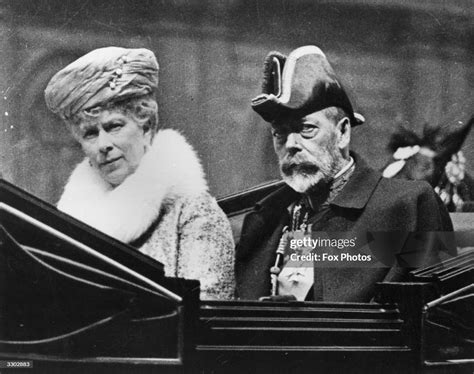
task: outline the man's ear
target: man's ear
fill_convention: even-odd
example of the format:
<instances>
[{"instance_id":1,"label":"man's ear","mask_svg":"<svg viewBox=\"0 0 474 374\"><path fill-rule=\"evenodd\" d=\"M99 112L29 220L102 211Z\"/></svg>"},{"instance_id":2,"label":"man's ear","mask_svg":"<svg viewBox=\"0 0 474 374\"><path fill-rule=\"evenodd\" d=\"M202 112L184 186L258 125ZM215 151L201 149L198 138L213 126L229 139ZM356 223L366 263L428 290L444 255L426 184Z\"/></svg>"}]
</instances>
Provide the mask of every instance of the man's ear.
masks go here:
<instances>
[{"instance_id":1,"label":"man's ear","mask_svg":"<svg viewBox=\"0 0 474 374\"><path fill-rule=\"evenodd\" d=\"M338 145L340 149L344 149L348 147L350 142L351 132L351 127L350 122L348 117L345 117L339 121L336 126L337 129L339 133L339 140Z\"/></svg>"}]
</instances>

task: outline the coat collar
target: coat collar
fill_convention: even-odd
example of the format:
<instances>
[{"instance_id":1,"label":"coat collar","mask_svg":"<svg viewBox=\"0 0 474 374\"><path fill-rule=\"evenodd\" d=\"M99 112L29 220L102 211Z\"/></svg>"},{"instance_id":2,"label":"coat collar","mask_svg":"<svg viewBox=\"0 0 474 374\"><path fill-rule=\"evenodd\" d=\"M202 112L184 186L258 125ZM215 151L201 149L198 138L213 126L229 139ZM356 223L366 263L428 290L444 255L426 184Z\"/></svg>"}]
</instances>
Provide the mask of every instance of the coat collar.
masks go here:
<instances>
[{"instance_id":1,"label":"coat collar","mask_svg":"<svg viewBox=\"0 0 474 374\"><path fill-rule=\"evenodd\" d=\"M355 164L355 170L345 186L330 204L343 208L356 209L363 209L372 195L381 178L381 174L370 168L363 159L359 157L356 153L351 152L351 156L354 158Z\"/></svg>"},{"instance_id":2,"label":"coat collar","mask_svg":"<svg viewBox=\"0 0 474 374\"><path fill-rule=\"evenodd\" d=\"M256 204L254 208L254 212L255 212L270 216L276 213L283 211L292 203L301 196L301 195L286 184L281 187L267 196Z\"/></svg>"}]
</instances>

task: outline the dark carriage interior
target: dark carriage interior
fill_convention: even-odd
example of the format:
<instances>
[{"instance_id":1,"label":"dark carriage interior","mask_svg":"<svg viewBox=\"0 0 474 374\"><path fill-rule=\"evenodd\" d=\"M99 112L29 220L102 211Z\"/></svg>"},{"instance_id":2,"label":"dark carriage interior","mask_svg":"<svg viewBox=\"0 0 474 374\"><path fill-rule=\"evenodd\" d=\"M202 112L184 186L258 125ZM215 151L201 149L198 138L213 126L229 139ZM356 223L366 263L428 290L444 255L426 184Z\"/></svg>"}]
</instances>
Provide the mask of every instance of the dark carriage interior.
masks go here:
<instances>
[{"instance_id":1,"label":"dark carriage interior","mask_svg":"<svg viewBox=\"0 0 474 374\"><path fill-rule=\"evenodd\" d=\"M309 372L314 364L325 371L367 372L368 368L390 372L463 372L472 366L472 287L474 248L463 248L459 256L433 266L412 272L410 283L379 283L377 302L368 303L314 302L199 301L199 282L165 277L160 264L58 211L48 204L4 181L0 181L1 202L2 286L0 354L1 358L32 361L38 370L46 372L80 372L86 365L93 372L126 372L132 368L141 372L243 372L251 361L254 372ZM263 193L279 187L278 182L220 201L238 231L240 217ZM473 219L473 215L465 213L463 223ZM362 363L354 368L355 361Z\"/></svg>"}]
</instances>

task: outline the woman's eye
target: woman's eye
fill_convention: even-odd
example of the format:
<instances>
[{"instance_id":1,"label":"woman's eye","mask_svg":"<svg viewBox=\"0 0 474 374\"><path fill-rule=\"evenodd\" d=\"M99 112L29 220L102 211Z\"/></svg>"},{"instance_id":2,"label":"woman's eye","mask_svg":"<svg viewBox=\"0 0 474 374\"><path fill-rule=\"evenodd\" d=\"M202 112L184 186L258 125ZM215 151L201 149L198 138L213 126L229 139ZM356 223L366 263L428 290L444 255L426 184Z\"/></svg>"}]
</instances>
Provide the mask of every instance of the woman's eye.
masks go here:
<instances>
[{"instance_id":1,"label":"woman's eye","mask_svg":"<svg viewBox=\"0 0 474 374\"><path fill-rule=\"evenodd\" d=\"M88 131L83 134L83 138L89 140L95 138L97 136L97 132L93 131Z\"/></svg>"}]
</instances>

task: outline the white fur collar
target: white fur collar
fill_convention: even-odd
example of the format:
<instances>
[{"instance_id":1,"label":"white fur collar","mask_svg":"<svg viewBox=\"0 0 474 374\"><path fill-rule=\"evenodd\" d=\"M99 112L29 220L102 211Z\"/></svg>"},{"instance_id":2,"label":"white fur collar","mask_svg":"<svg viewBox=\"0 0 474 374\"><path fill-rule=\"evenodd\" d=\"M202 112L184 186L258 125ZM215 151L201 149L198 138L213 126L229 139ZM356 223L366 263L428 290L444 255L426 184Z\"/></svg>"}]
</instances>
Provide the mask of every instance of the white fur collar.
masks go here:
<instances>
[{"instance_id":1,"label":"white fur collar","mask_svg":"<svg viewBox=\"0 0 474 374\"><path fill-rule=\"evenodd\" d=\"M58 204L59 209L103 232L124 242L130 242L142 235L156 219L159 215L162 204L172 202L177 196L198 194L207 191L207 185L199 159L192 147L181 134L174 130L168 129L159 131L155 136L151 147L143 157L137 170L114 189L107 182L102 179L97 171L91 167L87 158L77 166L71 175Z\"/></svg>"}]
</instances>

